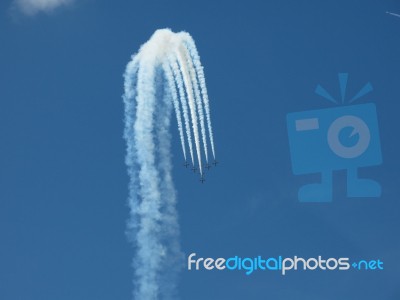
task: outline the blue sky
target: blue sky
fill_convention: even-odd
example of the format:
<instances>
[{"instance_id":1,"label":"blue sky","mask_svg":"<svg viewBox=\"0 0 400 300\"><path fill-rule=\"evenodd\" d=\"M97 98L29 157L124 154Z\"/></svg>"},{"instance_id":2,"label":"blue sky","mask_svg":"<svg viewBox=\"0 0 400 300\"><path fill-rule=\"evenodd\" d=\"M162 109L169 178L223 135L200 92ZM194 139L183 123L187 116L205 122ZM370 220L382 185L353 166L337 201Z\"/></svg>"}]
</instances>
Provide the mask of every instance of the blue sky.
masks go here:
<instances>
[{"instance_id":1,"label":"blue sky","mask_svg":"<svg viewBox=\"0 0 400 300\"><path fill-rule=\"evenodd\" d=\"M392 300L400 298L398 254L400 250L399 157L398 124L400 66L398 62L400 18L387 15L384 11L400 12L400 1L390 0L288 1L135 1L77 0L71 4L53 11L28 16L11 9L11 0L0 3L0 275L0 299L17 300L21 299L44 300L130 299L132 291L132 270L130 266L133 252L124 234L128 210L126 203L128 179L124 163L125 143L122 137L123 125L123 71L131 56L158 28L170 27L174 31L186 30L194 37L204 65L211 105L217 155L220 165L208 175L206 184L202 185L183 168L177 129L173 124L174 179L178 194L182 249L187 254L194 252L203 257L256 256L347 256L357 259L382 259L386 270L379 272L296 272L283 277L276 273L261 272L246 277L242 272L182 272L178 291L182 299L312 299L372 299ZM333 107L331 103L314 94L316 85L321 84L335 96L339 95L338 72L349 72L348 92L353 95L369 80L375 89L358 103L376 102L383 158L383 165L361 169L360 174L381 183L383 192L380 199L347 198L345 192L345 171L334 172L334 199L332 203L298 203L297 190L301 185L318 180L318 175L293 176L286 127L286 113Z\"/></svg>"}]
</instances>

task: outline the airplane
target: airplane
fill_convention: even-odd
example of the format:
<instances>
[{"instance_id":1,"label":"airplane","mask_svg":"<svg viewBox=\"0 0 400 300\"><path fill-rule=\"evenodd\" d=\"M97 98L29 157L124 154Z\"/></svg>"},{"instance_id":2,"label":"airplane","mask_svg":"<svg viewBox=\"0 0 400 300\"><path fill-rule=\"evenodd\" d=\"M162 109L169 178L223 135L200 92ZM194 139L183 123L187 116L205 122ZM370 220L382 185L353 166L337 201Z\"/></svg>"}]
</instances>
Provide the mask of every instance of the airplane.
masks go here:
<instances>
[{"instance_id":1,"label":"airplane","mask_svg":"<svg viewBox=\"0 0 400 300\"><path fill-rule=\"evenodd\" d=\"M183 166L187 168L189 165L189 164L186 160L183 165Z\"/></svg>"},{"instance_id":2,"label":"airplane","mask_svg":"<svg viewBox=\"0 0 400 300\"><path fill-rule=\"evenodd\" d=\"M217 166L218 162L219 161L214 160L214 162L212 164L215 166Z\"/></svg>"},{"instance_id":3,"label":"airplane","mask_svg":"<svg viewBox=\"0 0 400 300\"><path fill-rule=\"evenodd\" d=\"M206 167L209 171L211 167L211 165L207 163L205 167L205 169Z\"/></svg>"},{"instance_id":4,"label":"airplane","mask_svg":"<svg viewBox=\"0 0 400 300\"><path fill-rule=\"evenodd\" d=\"M197 170L197 169L194 165L192 168L192 170L195 174Z\"/></svg>"},{"instance_id":5,"label":"airplane","mask_svg":"<svg viewBox=\"0 0 400 300\"><path fill-rule=\"evenodd\" d=\"M202 184L206 181L205 180L204 176L201 176L200 181Z\"/></svg>"}]
</instances>

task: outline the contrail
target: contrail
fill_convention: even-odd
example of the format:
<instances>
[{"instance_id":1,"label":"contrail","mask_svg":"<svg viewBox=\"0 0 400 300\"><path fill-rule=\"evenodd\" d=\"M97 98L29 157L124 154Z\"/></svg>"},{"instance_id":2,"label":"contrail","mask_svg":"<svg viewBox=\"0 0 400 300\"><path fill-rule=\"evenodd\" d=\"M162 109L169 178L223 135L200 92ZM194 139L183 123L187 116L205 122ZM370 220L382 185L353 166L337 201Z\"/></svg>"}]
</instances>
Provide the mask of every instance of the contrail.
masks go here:
<instances>
[{"instance_id":1,"label":"contrail","mask_svg":"<svg viewBox=\"0 0 400 300\"><path fill-rule=\"evenodd\" d=\"M202 68L200 62L194 62L187 45L188 40L195 49L195 45L188 32L174 33L166 28L155 32L149 41L144 44L128 64L124 76L125 80L124 84L125 122L124 137L127 143L126 162L130 178L128 203L130 208L130 216L127 226L128 237L135 247L135 255L133 260L134 274L134 299L138 300L177 299L177 276L183 265L183 256L180 249L178 218L176 208L176 194L172 179L171 136L170 132L171 112L175 112L183 154L186 161L185 143L187 139L193 164L194 164L191 131L193 130L196 153L200 169L202 173L200 138L198 127L198 119L202 120L200 111L204 109L202 104L209 103L204 100L196 100L199 86L204 98L205 81L197 81L192 68ZM201 130L201 139L206 139L205 130ZM209 112L208 111L207 120L210 129ZM208 148L203 141L205 154ZM181 116L183 111L184 126Z\"/></svg>"},{"instance_id":2,"label":"contrail","mask_svg":"<svg viewBox=\"0 0 400 300\"><path fill-rule=\"evenodd\" d=\"M400 17L400 14L398 14L387 11L386 13L389 14L393 16Z\"/></svg>"}]
</instances>

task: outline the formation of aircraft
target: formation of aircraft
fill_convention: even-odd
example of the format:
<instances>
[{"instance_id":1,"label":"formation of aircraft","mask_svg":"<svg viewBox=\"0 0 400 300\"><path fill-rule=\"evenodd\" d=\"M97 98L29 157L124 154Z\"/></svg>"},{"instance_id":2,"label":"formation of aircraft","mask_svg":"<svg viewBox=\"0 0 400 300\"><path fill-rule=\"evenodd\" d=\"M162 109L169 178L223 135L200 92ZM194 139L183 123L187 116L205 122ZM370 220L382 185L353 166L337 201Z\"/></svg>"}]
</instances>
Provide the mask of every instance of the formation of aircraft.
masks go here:
<instances>
[{"instance_id":1,"label":"formation of aircraft","mask_svg":"<svg viewBox=\"0 0 400 300\"><path fill-rule=\"evenodd\" d=\"M216 167L219 162L215 160L210 164L211 163L207 163L204 167L208 170L210 170L212 166L212 165ZM194 164L191 168L191 169L195 174L199 170ZM206 180L203 174L202 173L199 181L202 183L204 183ZM183 164L184 167L187 168L188 168L190 164L186 161Z\"/></svg>"}]
</instances>

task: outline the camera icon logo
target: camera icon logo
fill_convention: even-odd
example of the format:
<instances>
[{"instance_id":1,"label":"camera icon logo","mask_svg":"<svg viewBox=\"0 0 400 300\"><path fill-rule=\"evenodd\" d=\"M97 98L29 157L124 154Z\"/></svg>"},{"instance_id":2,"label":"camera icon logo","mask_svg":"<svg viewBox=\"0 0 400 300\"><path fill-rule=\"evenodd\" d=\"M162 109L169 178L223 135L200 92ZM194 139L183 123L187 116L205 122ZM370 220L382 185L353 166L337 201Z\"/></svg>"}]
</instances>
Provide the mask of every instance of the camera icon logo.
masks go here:
<instances>
[{"instance_id":1,"label":"camera icon logo","mask_svg":"<svg viewBox=\"0 0 400 300\"><path fill-rule=\"evenodd\" d=\"M308 184L300 188L298 196L300 202L327 202L332 201L332 173L336 170L347 170L347 197L381 197L381 187L379 183L370 179L358 179L358 168L380 165L382 161L378 123L375 104L371 103L353 105L352 102L372 91L372 85L368 82L357 95L350 100L350 105L343 105L327 109L323 109L291 113L287 114L287 125L293 174L298 175L321 173L321 183ZM348 75L340 72L339 77L343 104ZM316 93L334 103L339 104L322 86L317 86Z\"/></svg>"}]
</instances>

